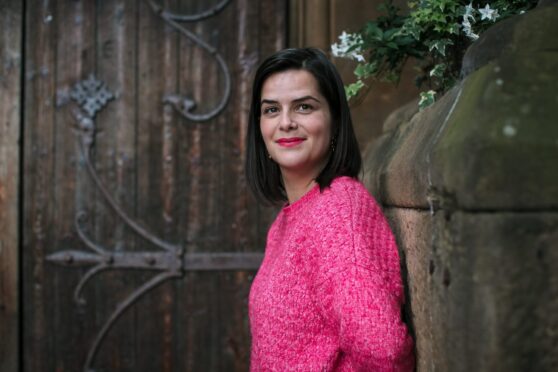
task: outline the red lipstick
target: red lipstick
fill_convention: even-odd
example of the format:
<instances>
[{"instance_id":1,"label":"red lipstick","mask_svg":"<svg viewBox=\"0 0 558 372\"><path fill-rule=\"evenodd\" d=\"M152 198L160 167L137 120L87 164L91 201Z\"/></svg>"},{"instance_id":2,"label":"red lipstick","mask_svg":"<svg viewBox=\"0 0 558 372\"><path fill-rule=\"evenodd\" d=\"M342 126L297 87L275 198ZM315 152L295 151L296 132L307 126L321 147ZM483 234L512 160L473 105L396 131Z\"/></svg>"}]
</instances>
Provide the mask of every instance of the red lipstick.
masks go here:
<instances>
[{"instance_id":1,"label":"red lipstick","mask_svg":"<svg viewBox=\"0 0 558 372\"><path fill-rule=\"evenodd\" d=\"M305 138L297 137L293 137L289 138L281 138L276 141L280 146L285 147L293 147L301 143L305 140Z\"/></svg>"}]
</instances>

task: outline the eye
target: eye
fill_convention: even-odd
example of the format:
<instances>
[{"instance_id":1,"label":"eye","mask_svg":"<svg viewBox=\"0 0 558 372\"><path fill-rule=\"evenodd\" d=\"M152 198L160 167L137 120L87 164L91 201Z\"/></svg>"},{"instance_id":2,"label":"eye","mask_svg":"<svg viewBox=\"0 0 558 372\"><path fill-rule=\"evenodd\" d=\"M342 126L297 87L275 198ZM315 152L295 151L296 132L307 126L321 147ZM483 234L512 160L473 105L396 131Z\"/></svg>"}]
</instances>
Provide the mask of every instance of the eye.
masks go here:
<instances>
[{"instance_id":1,"label":"eye","mask_svg":"<svg viewBox=\"0 0 558 372\"><path fill-rule=\"evenodd\" d=\"M302 103L298 105L297 105L295 109L298 112L308 112L312 111L313 107L312 105L306 103Z\"/></svg>"},{"instance_id":2,"label":"eye","mask_svg":"<svg viewBox=\"0 0 558 372\"><path fill-rule=\"evenodd\" d=\"M268 106L263 108L262 109L262 114L265 115L269 115L277 113L279 111L277 107L273 106Z\"/></svg>"}]
</instances>

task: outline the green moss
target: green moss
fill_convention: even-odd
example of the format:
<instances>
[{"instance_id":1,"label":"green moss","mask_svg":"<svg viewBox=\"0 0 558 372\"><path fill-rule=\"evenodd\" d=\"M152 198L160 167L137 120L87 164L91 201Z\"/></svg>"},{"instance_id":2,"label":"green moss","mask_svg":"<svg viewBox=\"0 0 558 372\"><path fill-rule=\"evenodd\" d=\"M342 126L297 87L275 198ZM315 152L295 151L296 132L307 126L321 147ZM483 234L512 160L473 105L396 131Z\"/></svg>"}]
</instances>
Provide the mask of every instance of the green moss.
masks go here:
<instances>
[{"instance_id":1,"label":"green moss","mask_svg":"<svg viewBox=\"0 0 558 372\"><path fill-rule=\"evenodd\" d=\"M558 125L555 114L558 101L558 93L555 88L557 80L555 68L558 64L558 54L544 52L530 55L515 55L511 58L503 57L471 74L462 84L460 97L434 150L434 165L441 170L440 182L448 192L455 194L458 204L474 208L479 205L478 201L483 200L482 205L487 208L516 205L519 209L545 205L558 206Z\"/></svg>"}]
</instances>

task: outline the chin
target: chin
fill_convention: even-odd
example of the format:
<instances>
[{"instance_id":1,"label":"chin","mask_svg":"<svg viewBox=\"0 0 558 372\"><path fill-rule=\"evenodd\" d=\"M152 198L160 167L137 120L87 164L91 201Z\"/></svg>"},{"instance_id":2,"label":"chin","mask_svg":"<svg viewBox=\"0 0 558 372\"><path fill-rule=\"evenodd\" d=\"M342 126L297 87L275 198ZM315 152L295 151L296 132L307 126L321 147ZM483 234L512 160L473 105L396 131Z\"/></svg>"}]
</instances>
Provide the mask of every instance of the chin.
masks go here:
<instances>
[{"instance_id":1,"label":"chin","mask_svg":"<svg viewBox=\"0 0 558 372\"><path fill-rule=\"evenodd\" d=\"M304 173L313 174L316 167L312 166L307 163L303 162L281 162L279 163L278 163L281 170L284 171L300 173Z\"/></svg>"},{"instance_id":2,"label":"chin","mask_svg":"<svg viewBox=\"0 0 558 372\"><path fill-rule=\"evenodd\" d=\"M275 156L273 157L280 167L290 167L288 168L300 166L306 163L306 161L298 156L285 156L285 154L280 154L279 156Z\"/></svg>"}]
</instances>

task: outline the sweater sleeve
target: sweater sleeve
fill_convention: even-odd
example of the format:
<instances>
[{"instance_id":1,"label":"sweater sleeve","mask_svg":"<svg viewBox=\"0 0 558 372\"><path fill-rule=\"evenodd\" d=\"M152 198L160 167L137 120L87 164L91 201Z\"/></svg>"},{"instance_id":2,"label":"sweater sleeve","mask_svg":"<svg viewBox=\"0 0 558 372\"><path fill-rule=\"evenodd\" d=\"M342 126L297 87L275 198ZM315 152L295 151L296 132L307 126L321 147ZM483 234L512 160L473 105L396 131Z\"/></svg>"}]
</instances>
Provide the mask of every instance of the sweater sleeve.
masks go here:
<instances>
[{"instance_id":1,"label":"sweater sleeve","mask_svg":"<svg viewBox=\"0 0 558 372\"><path fill-rule=\"evenodd\" d=\"M324 226L319 241L321 251L317 281L317 293L318 305L324 317L338 333L341 356L355 371L414 371L413 341L401 316L401 307L403 303L403 290L396 244L388 224L379 207L368 195L367 200L340 205L335 208L334 226Z\"/></svg>"}]
</instances>

